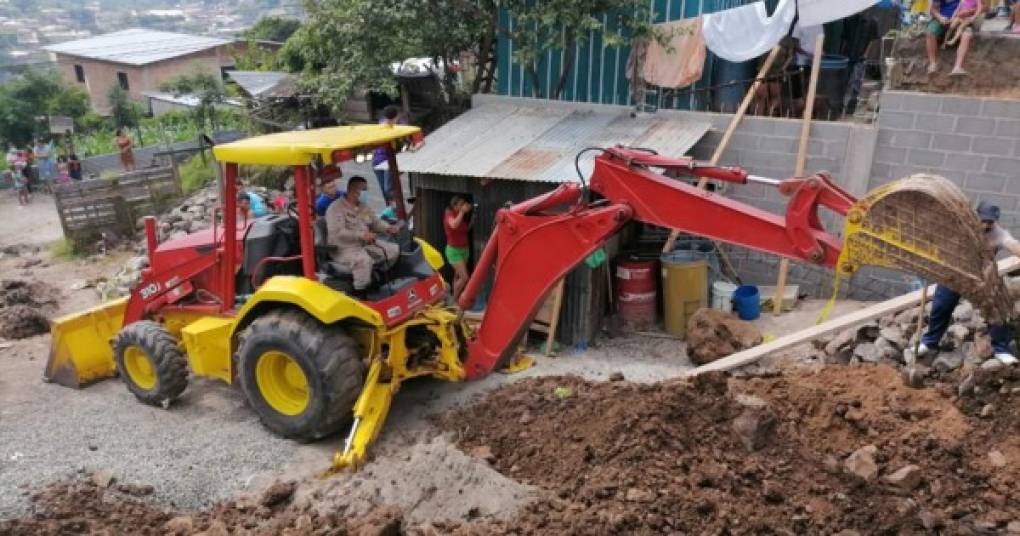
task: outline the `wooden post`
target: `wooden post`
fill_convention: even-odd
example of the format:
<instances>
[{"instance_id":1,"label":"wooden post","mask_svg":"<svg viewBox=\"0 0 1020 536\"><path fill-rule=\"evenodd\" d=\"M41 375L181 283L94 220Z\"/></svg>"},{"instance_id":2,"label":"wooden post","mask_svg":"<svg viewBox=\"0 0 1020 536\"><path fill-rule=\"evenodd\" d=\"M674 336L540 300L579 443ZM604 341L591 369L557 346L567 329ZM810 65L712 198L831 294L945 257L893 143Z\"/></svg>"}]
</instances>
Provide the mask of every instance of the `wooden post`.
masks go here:
<instances>
[{"instance_id":1,"label":"wooden post","mask_svg":"<svg viewBox=\"0 0 1020 536\"><path fill-rule=\"evenodd\" d=\"M710 165L717 165L747 110L762 80L768 72L782 48L777 45L772 50L763 64L755 80L752 84L731 121L710 160ZM676 230L672 230L662 251L664 253L671 252L680 233ZM703 177L698 181L698 187L703 189L707 188L708 179ZM730 262L726 258L727 265Z\"/></svg>"},{"instance_id":2,"label":"wooden post","mask_svg":"<svg viewBox=\"0 0 1020 536\"><path fill-rule=\"evenodd\" d=\"M558 322L561 310L564 291L564 282L562 278L553 291L553 301L550 313L549 324L545 349L545 355L548 356L552 355L553 346L558 326Z\"/></svg>"},{"instance_id":3,"label":"wooden post","mask_svg":"<svg viewBox=\"0 0 1020 536\"><path fill-rule=\"evenodd\" d=\"M805 107L802 120L800 140L794 174L795 178L803 176L805 169L808 143L819 74L823 50L824 34L818 34L814 46L814 53L808 91L805 101ZM773 302L773 314L778 315L782 312L782 307L789 265L789 260L785 257L780 260L779 272Z\"/></svg>"}]
</instances>

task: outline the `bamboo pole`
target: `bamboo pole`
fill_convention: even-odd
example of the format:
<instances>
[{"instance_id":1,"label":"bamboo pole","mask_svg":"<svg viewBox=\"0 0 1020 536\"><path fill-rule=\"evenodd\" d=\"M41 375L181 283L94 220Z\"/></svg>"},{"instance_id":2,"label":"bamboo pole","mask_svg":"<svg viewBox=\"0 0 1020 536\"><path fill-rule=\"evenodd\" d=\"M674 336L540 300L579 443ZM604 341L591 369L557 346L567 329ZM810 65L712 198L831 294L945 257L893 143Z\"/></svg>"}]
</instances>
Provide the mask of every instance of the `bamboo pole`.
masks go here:
<instances>
[{"instance_id":1,"label":"bamboo pole","mask_svg":"<svg viewBox=\"0 0 1020 536\"><path fill-rule=\"evenodd\" d=\"M812 64L812 70L809 81L808 91L805 101L799 144L794 174L795 178L803 176L805 171L808 143L819 74L823 50L824 34L818 34L814 46L814 54ZM779 271L775 293L773 297L773 315L781 315L784 294L789 267L789 260L783 256L780 262Z\"/></svg>"},{"instance_id":2,"label":"bamboo pole","mask_svg":"<svg viewBox=\"0 0 1020 536\"><path fill-rule=\"evenodd\" d=\"M736 129L742 120L762 80L768 72L780 52L781 48L777 45L773 48L760 69L756 78L752 84L723 135L710 160L710 165L717 165L728 145ZM666 253L672 251L680 231L672 229L662 251ZM707 188L708 179L703 177L699 181L697 186L702 189ZM729 263L728 257L725 262ZM719 249L721 255L723 250Z\"/></svg>"}]
</instances>

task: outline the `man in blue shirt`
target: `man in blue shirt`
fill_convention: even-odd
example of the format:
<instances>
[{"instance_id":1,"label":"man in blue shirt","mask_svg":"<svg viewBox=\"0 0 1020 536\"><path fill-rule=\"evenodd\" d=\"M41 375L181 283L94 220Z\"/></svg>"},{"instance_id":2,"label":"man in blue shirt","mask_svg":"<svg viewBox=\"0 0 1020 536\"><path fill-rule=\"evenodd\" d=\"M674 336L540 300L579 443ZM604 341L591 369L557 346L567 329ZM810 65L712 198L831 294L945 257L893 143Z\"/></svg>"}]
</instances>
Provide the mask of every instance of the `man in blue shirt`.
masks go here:
<instances>
[{"instance_id":1,"label":"man in blue shirt","mask_svg":"<svg viewBox=\"0 0 1020 536\"><path fill-rule=\"evenodd\" d=\"M951 27L950 22L955 16L958 20L955 24L964 28L959 38L954 66L949 75L954 76L964 76L968 74L963 68L963 64L972 42L975 32L979 31L984 18L985 5L983 0L931 0L930 13L932 19L925 30L926 48L928 59L928 75L935 74L938 70L938 49L940 41L946 39L953 39L948 34Z\"/></svg>"},{"instance_id":2,"label":"man in blue shirt","mask_svg":"<svg viewBox=\"0 0 1020 536\"><path fill-rule=\"evenodd\" d=\"M331 203L344 196L338 189L336 178L339 177L339 173L336 174L324 175L321 182L321 192L316 200L315 209L318 216L324 216Z\"/></svg>"},{"instance_id":3,"label":"man in blue shirt","mask_svg":"<svg viewBox=\"0 0 1020 536\"><path fill-rule=\"evenodd\" d=\"M265 216L268 212L265 202L261 196L256 193L248 191L240 191L237 196L237 205L238 215L246 219L250 219Z\"/></svg>"}]
</instances>

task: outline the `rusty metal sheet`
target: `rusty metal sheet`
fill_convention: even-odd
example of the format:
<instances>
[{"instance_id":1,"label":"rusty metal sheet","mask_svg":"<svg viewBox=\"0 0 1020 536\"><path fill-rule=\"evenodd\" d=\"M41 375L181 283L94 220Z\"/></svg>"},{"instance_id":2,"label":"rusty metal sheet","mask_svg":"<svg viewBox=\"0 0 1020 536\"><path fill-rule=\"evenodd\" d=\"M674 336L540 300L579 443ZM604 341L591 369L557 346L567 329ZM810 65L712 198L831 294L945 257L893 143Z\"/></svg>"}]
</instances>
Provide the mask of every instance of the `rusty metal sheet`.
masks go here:
<instances>
[{"instance_id":1,"label":"rusty metal sheet","mask_svg":"<svg viewBox=\"0 0 1020 536\"><path fill-rule=\"evenodd\" d=\"M577 182L574 158L582 148L624 145L648 147L669 155L685 155L710 127L708 121L693 121L670 114L643 114L632 116L629 109L616 106L572 105L568 103L509 98L486 98L471 110L460 116L427 137L425 146L416 153L406 153L399 156L401 169L409 172L468 177L509 179L555 183ZM583 154L580 164L583 173L590 176L597 151Z\"/></svg>"}]
</instances>

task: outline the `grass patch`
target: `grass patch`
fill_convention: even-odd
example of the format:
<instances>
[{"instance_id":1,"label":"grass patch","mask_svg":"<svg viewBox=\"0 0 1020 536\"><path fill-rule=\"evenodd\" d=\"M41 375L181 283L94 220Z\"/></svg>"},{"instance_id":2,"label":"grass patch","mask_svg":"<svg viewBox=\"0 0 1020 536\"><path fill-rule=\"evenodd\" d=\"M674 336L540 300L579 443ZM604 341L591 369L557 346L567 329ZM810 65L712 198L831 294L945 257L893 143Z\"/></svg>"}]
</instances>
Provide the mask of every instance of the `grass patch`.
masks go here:
<instances>
[{"instance_id":1,"label":"grass patch","mask_svg":"<svg viewBox=\"0 0 1020 536\"><path fill-rule=\"evenodd\" d=\"M179 167L179 172L183 193L187 195L213 182L215 176L214 161L211 156L206 156L204 161L202 155L196 155Z\"/></svg>"},{"instance_id":2,"label":"grass patch","mask_svg":"<svg viewBox=\"0 0 1020 536\"><path fill-rule=\"evenodd\" d=\"M74 244L69 240L65 238L51 243L48 248L51 256L56 259L68 260L72 260L81 256L75 249Z\"/></svg>"}]
</instances>

